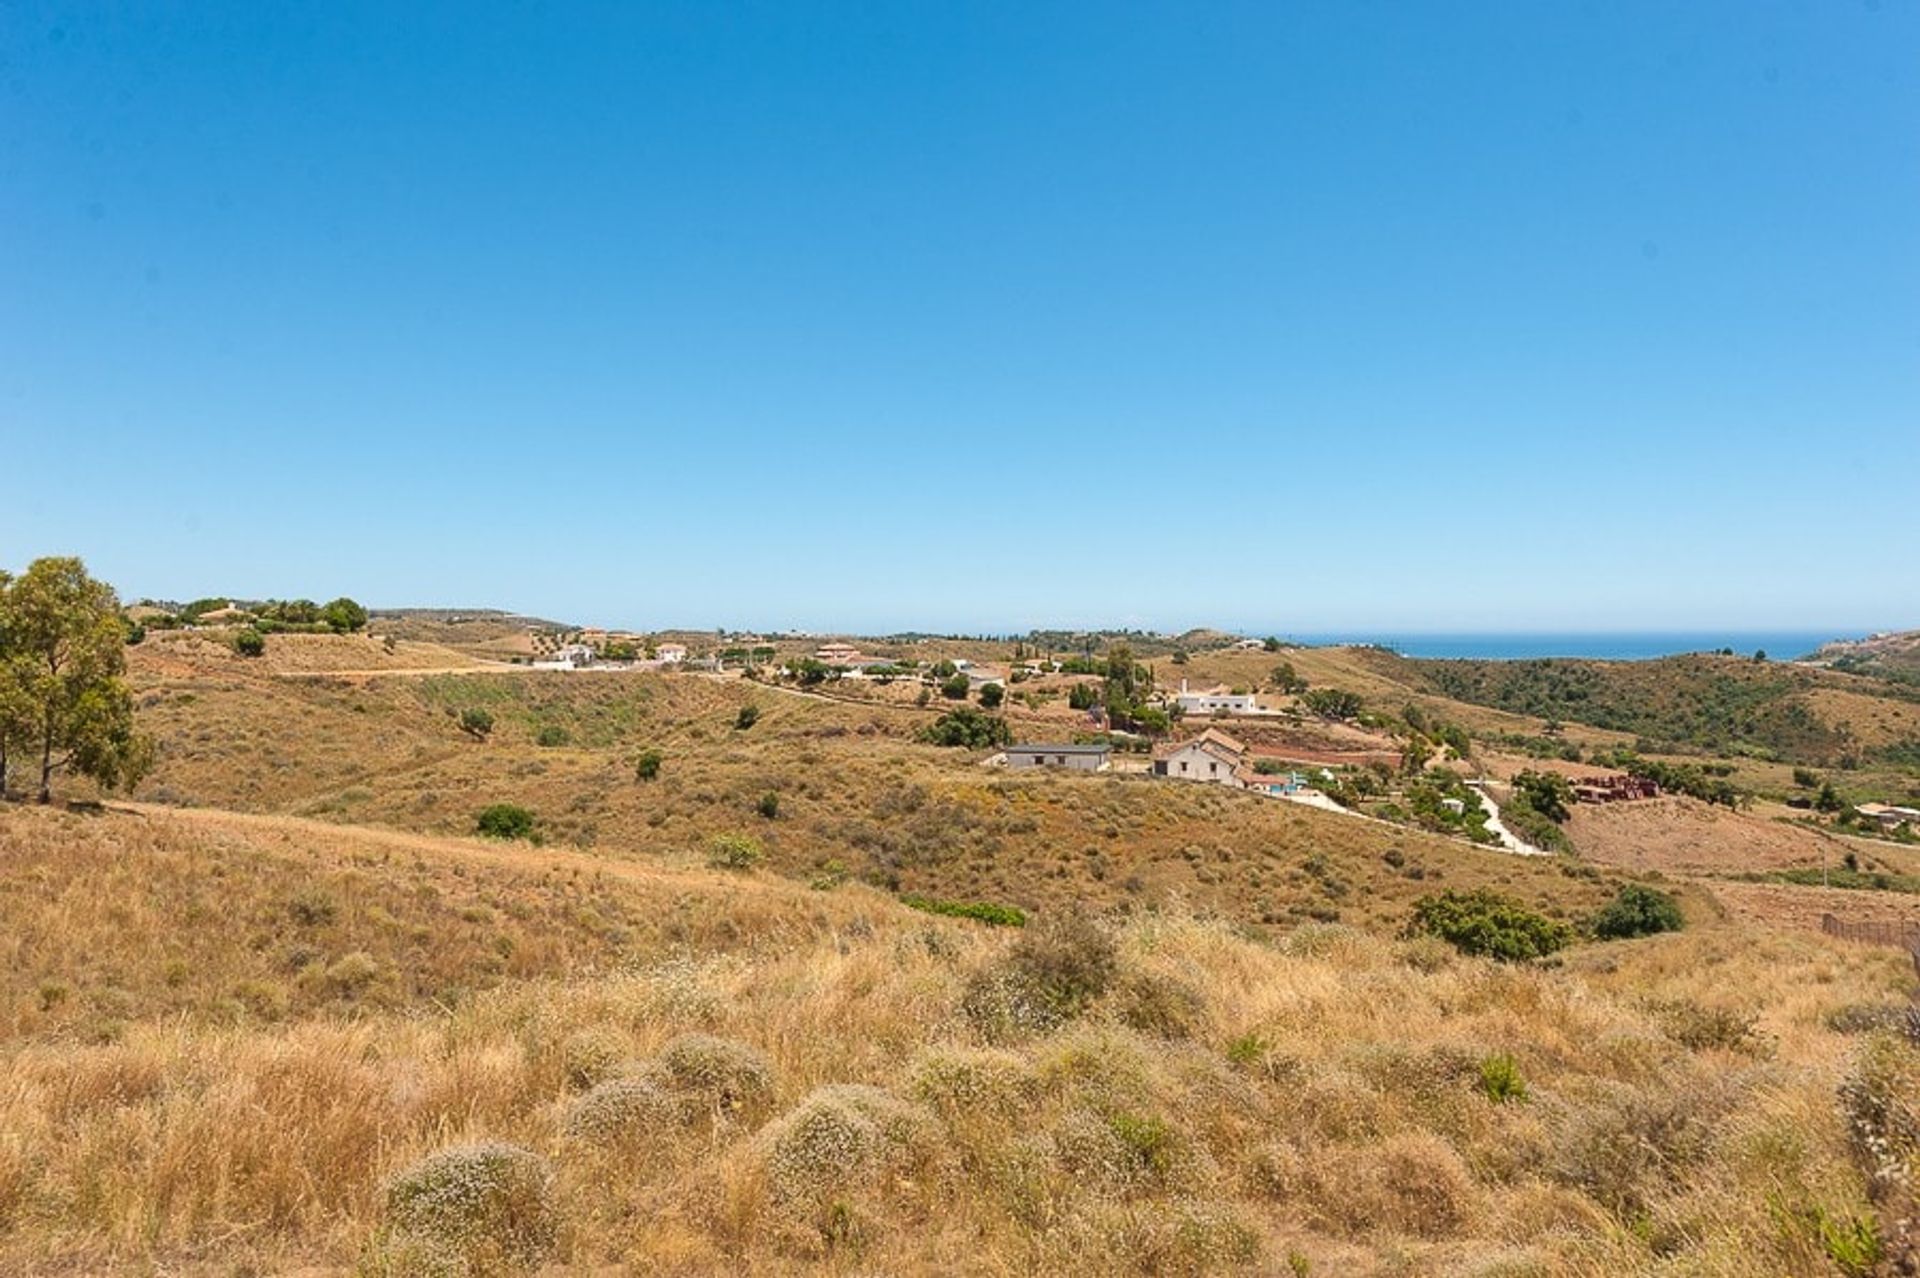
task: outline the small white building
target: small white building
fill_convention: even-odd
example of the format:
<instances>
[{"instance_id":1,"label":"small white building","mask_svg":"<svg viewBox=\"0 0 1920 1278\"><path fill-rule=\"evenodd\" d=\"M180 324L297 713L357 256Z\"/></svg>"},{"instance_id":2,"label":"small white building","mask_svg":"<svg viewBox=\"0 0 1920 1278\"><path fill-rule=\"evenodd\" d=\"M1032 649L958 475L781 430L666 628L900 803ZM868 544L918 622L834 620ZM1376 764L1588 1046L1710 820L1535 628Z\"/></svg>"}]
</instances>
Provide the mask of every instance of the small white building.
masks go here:
<instances>
[{"instance_id":1,"label":"small white building","mask_svg":"<svg viewBox=\"0 0 1920 1278\"><path fill-rule=\"evenodd\" d=\"M546 657L532 662L533 669L554 670L574 670L586 668L592 665L595 659L593 650L585 644L569 644L557 649Z\"/></svg>"},{"instance_id":2,"label":"small white building","mask_svg":"<svg viewBox=\"0 0 1920 1278\"><path fill-rule=\"evenodd\" d=\"M683 645L675 643L665 643L657 646L655 650L655 659L662 663L682 663L688 658L688 649Z\"/></svg>"},{"instance_id":3,"label":"small white building","mask_svg":"<svg viewBox=\"0 0 1920 1278\"><path fill-rule=\"evenodd\" d=\"M1245 745L1224 732L1210 728L1195 738L1163 748L1154 754L1152 772L1158 776L1226 785L1240 789L1244 784L1239 775L1248 753Z\"/></svg>"},{"instance_id":4,"label":"small white building","mask_svg":"<svg viewBox=\"0 0 1920 1278\"><path fill-rule=\"evenodd\" d=\"M1260 712L1256 695L1252 693L1240 694L1233 693L1223 685L1204 692L1191 692L1183 679L1175 702L1185 714L1201 715L1218 713L1239 714L1256 714Z\"/></svg>"}]
</instances>

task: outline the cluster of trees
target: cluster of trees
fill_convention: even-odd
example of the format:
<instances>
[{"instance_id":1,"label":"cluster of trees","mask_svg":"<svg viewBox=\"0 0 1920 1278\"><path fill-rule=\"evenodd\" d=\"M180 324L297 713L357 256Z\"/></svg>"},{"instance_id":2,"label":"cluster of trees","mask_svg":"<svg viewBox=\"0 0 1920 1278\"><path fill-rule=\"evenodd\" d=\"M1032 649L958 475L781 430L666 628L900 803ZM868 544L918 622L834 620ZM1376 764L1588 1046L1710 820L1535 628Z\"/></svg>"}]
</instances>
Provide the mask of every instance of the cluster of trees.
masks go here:
<instances>
[{"instance_id":1,"label":"cluster of trees","mask_svg":"<svg viewBox=\"0 0 1920 1278\"><path fill-rule=\"evenodd\" d=\"M943 714L920 733L921 740L935 745L978 749L1010 744L1012 739L1010 728L1005 719L970 706L960 706Z\"/></svg>"},{"instance_id":2,"label":"cluster of trees","mask_svg":"<svg viewBox=\"0 0 1920 1278\"><path fill-rule=\"evenodd\" d=\"M1329 720L1351 720L1358 716L1363 706L1362 698L1356 693L1338 688L1316 688L1306 692L1302 698L1302 704L1311 712Z\"/></svg>"},{"instance_id":3,"label":"cluster of trees","mask_svg":"<svg viewBox=\"0 0 1920 1278\"><path fill-rule=\"evenodd\" d=\"M1575 798L1571 782L1561 774L1551 772L1526 770L1514 776L1512 784L1513 794L1502 813L1503 822L1520 838L1537 847L1553 851L1571 851L1571 842L1560 826L1570 818Z\"/></svg>"},{"instance_id":4,"label":"cluster of trees","mask_svg":"<svg viewBox=\"0 0 1920 1278\"><path fill-rule=\"evenodd\" d=\"M1410 935L1432 935L1444 939L1465 953L1516 962L1545 958L1576 939L1576 927L1537 912L1512 897L1487 889L1451 891L1419 899L1407 929ZM1685 920L1675 896L1640 884L1623 885L1612 900L1585 923L1584 932L1598 940L1616 940L1681 930Z\"/></svg>"},{"instance_id":5,"label":"cluster of trees","mask_svg":"<svg viewBox=\"0 0 1920 1278\"><path fill-rule=\"evenodd\" d=\"M1269 683L1273 690L1288 695L1296 695L1306 692L1309 686L1308 681L1300 676L1290 661L1282 661L1275 665L1269 675Z\"/></svg>"},{"instance_id":6,"label":"cluster of trees","mask_svg":"<svg viewBox=\"0 0 1920 1278\"><path fill-rule=\"evenodd\" d=\"M148 770L154 753L151 739L135 730L132 693L125 679L125 649L130 637L113 588L90 577L78 557L36 559L18 578L0 571L0 797L5 795L16 762L37 771L37 800L50 802L54 775L62 771L89 778L108 789L131 786Z\"/></svg>"},{"instance_id":7,"label":"cluster of trees","mask_svg":"<svg viewBox=\"0 0 1920 1278\"><path fill-rule=\"evenodd\" d=\"M1560 659L1506 661L1393 659L1401 671L1429 690L1455 699L1552 720L1562 720L1636 734L1660 752L1702 751L1717 754L1752 752L1801 763L1840 763L1854 747L1844 726L1826 722L1807 705L1802 694L1820 685L1819 673L1764 663L1729 663L1714 656L1692 656L1641 662L1607 662Z\"/></svg>"},{"instance_id":8,"label":"cluster of trees","mask_svg":"<svg viewBox=\"0 0 1920 1278\"><path fill-rule=\"evenodd\" d=\"M232 607L249 614L251 628L259 632L355 633L364 630L369 620L368 610L356 601L344 596L323 604L304 599L241 603L219 597L196 599L172 612L149 616L143 624L148 628L165 630L199 623L203 617Z\"/></svg>"}]
</instances>

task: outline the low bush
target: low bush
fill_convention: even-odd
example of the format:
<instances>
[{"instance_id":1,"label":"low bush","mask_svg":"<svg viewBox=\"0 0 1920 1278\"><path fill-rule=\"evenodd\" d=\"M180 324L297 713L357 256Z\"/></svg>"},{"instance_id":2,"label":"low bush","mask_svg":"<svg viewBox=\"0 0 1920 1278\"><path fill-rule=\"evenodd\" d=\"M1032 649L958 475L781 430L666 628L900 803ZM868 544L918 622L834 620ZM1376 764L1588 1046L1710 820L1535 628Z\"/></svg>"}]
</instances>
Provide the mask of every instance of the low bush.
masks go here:
<instances>
[{"instance_id":1,"label":"low bush","mask_svg":"<svg viewBox=\"0 0 1920 1278\"><path fill-rule=\"evenodd\" d=\"M562 1129L569 1139L596 1146L616 1145L669 1131L677 1125L683 1111L678 1100L652 1080L642 1077L620 1077L602 1081L575 1099L567 1109Z\"/></svg>"},{"instance_id":2,"label":"low bush","mask_svg":"<svg viewBox=\"0 0 1920 1278\"><path fill-rule=\"evenodd\" d=\"M899 896L901 903L911 908L936 915L969 919L996 926L1023 927L1027 921L1026 913L1017 907L983 902L963 902L944 900L910 893Z\"/></svg>"},{"instance_id":3,"label":"low bush","mask_svg":"<svg viewBox=\"0 0 1920 1278\"><path fill-rule=\"evenodd\" d=\"M1628 884L1622 886L1614 898L1592 919L1591 928L1594 935L1602 939L1623 939L1681 930L1685 923L1676 896L1643 885Z\"/></svg>"},{"instance_id":4,"label":"low bush","mask_svg":"<svg viewBox=\"0 0 1920 1278\"><path fill-rule=\"evenodd\" d=\"M563 726L555 724L541 726L536 735L536 744L547 748L566 746L571 742L570 733Z\"/></svg>"},{"instance_id":5,"label":"low bush","mask_svg":"<svg viewBox=\"0 0 1920 1278\"><path fill-rule=\"evenodd\" d=\"M761 713L758 706L752 704L742 705L737 713L734 726L737 730L744 731L752 728L757 722Z\"/></svg>"},{"instance_id":6,"label":"low bush","mask_svg":"<svg viewBox=\"0 0 1920 1278\"><path fill-rule=\"evenodd\" d=\"M773 1067L759 1050L745 1043L702 1033L689 1033L671 1040L650 1065L649 1076L690 1102L715 1113L731 1114L757 1111L771 1101L774 1093Z\"/></svg>"},{"instance_id":7,"label":"low bush","mask_svg":"<svg viewBox=\"0 0 1920 1278\"><path fill-rule=\"evenodd\" d=\"M1565 947L1573 937L1570 927L1530 909L1516 900L1488 889L1451 891L1419 898L1407 930L1412 935L1426 934L1440 937L1465 953L1509 961L1525 961L1544 957Z\"/></svg>"},{"instance_id":8,"label":"low bush","mask_svg":"<svg viewBox=\"0 0 1920 1278\"><path fill-rule=\"evenodd\" d=\"M1094 920L1078 912L1049 916L1036 926L1026 928L1001 958L974 973L963 996L963 1010L990 1039L1050 1030L1079 1014L1113 984L1118 971L1118 952L1112 937Z\"/></svg>"},{"instance_id":9,"label":"low bush","mask_svg":"<svg viewBox=\"0 0 1920 1278\"><path fill-rule=\"evenodd\" d=\"M749 871L759 864L764 857L764 850L759 840L749 835L734 833L720 833L712 836L708 842L708 862L715 867L738 871Z\"/></svg>"},{"instance_id":10,"label":"low bush","mask_svg":"<svg viewBox=\"0 0 1920 1278\"><path fill-rule=\"evenodd\" d=\"M536 1268L552 1255L558 1222L551 1196L551 1172L545 1159L513 1145L494 1143L451 1148L432 1155L386 1183L383 1246L390 1272L495 1272Z\"/></svg>"},{"instance_id":11,"label":"low bush","mask_svg":"<svg viewBox=\"0 0 1920 1278\"><path fill-rule=\"evenodd\" d=\"M643 781L651 781L657 778L660 772L663 760L663 754L658 749L646 749L638 756L635 766L636 779Z\"/></svg>"},{"instance_id":12,"label":"low bush","mask_svg":"<svg viewBox=\"0 0 1920 1278\"><path fill-rule=\"evenodd\" d=\"M888 1168L906 1165L927 1152L935 1133L928 1115L916 1106L878 1087L840 1083L818 1088L793 1109L767 1126L757 1141L772 1197L783 1203L821 1202L869 1181Z\"/></svg>"},{"instance_id":13,"label":"low bush","mask_svg":"<svg viewBox=\"0 0 1920 1278\"><path fill-rule=\"evenodd\" d=\"M259 629L250 627L239 631L232 640L234 650L243 657L255 658L263 655L266 648L266 637Z\"/></svg>"},{"instance_id":14,"label":"low bush","mask_svg":"<svg viewBox=\"0 0 1920 1278\"><path fill-rule=\"evenodd\" d=\"M495 803L481 810L476 819L476 832L485 837L503 839L523 839L532 837L537 825L537 818L528 808L509 803Z\"/></svg>"},{"instance_id":15,"label":"low bush","mask_svg":"<svg viewBox=\"0 0 1920 1278\"><path fill-rule=\"evenodd\" d=\"M1478 1065L1479 1088L1486 1097L1497 1104L1524 1102L1528 1097L1527 1087L1513 1056L1508 1053L1496 1053L1483 1058Z\"/></svg>"}]
</instances>

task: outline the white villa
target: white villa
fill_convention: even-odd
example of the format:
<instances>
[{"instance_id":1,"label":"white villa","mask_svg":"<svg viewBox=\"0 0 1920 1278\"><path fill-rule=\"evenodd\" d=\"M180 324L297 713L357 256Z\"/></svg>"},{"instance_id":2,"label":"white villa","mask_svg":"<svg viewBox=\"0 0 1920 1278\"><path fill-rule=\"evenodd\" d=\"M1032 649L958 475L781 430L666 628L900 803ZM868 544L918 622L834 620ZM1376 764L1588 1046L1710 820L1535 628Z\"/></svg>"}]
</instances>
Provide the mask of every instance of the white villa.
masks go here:
<instances>
[{"instance_id":1,"label":"white villa","mask_svg":"<svg viewBox=\"0 0 1920 1278\"><path fill-rule=\"evenodd\" d=\"M1184 678L1174 701L1184 713L1199 715L1218 713L1241 714L1260 714L1256 694L1235 694L1222 684L1203 692L1191 692Z\"/></svg>"}]
</instances>

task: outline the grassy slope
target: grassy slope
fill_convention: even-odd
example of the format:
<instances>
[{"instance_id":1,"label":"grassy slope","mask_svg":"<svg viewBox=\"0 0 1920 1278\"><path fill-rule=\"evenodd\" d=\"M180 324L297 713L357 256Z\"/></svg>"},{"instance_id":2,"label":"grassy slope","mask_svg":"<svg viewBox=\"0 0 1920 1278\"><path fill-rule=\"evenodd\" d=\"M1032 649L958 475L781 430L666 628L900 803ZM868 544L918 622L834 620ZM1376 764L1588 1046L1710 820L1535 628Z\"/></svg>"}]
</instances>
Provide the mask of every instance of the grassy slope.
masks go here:
<instances>
[{"instance_id":1,"label":"grassy slope","mask_svg":"<svg viewBox=\"0 0 1920 1278\"><path fill-rule=\"evenodd\" d=\"M534 809L551 841L617 858L698 858L714 833L745 832L763 841L773 867L800 876L836 860L857 875L896 889L1041 907L1079 900L1138 909L1170 906L1218 913L1245 925L1285 927L1311 916L1397 929L1414 898L1437 887L1497 885L1568 916L1590 909L1610 890L1601 877L1552 864L1491 855L1456 843L1239 793L1109 777L1011 776L979 768L972 757L911 742L930 712L901 707L849 705L688 675L526 673L369 679L278 679L234 657L187 671L155 667L144 654L136 659L144 716L162 742L160 766L142 788L141 798L314 816L441 834L466 834L482 805L509 800ZM472 704L489 708L497 727L484 745L461 735L450 712ZM659 781L637 782L631 761L648 746L666 755ZM541 727L564 728L571 745L543 749L533 743ZM733 727L740 705L763 708L751 731ZM778 819L764 819L756 807L768 793L779 797Z\"/></svg>"},{"instance_id":2,"label":"grassy slope","mask_svg":"<svg viewBox=\"0 0 1920 1278\"><path fill-rule=\"evenodd\" d=\"M1560 968L1508 969L1342 929L1306 928L1274 947L1186 917L1140 918L1121 927L1121 982L1075 1023L990 1046L961 1007L968 976L999 959L1008 934L910 913L861 888L818 893L788 883L272 818L154 811L81 816L0 809L0 909L30 958L0 968L12 1021L0 1057L0 1267L10 1272L343 1272L368 1254L383 1178L449 1141L506 1138L553 1160L562 1263L653 1272L1275 1272L1297 1256L1316 1273L1830 1273L1812 1213L1843 1223L1868 1214L1833 1097L1856 1043L1824 1026L1835 1008L1894 996L1906 979L1896 955L1802 936L1734 931L1700 914L1691 933L1577 952ZM689 1029L717 1033L765 1051L776 1078L771 1104L608 1144L568 1138L562 1123L582 1078L648 1057ZM786 1200L767 1134L818 1085L872 1083L920 1107L904 1162L869 1180L843 1180L844 1159L826 1158ZM251 982L283 980L289 949L361 950L397 971L504 936L541 946L530 970L507 964L449 1002L404 979L269 1003L249 994ZM1476 1088L1477 1061L1511 1052L1530 1088L1526 1103L1495 1105ZM294 906L320 893L337 901L335 918L315 925ZM240 925L168 928L185 907ZM69 989L52 1013L36 1011L49 980Z\"/></svg>"}]
</instances>

